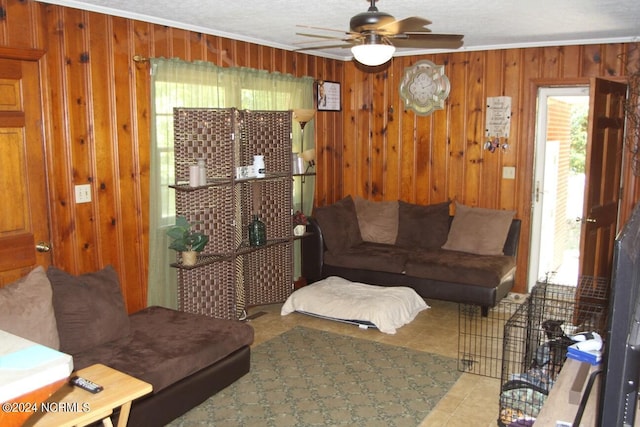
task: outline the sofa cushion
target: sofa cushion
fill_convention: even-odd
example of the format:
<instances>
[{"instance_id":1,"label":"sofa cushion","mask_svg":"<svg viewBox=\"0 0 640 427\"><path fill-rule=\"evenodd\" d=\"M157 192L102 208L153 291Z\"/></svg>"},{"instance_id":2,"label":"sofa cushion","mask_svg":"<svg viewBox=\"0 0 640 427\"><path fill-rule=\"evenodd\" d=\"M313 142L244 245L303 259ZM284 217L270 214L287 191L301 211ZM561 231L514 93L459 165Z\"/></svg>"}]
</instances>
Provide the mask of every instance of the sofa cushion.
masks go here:
<instances>
[{"instance_id":1,"label":"sofa cushion","mask_svg":"<svg viewBox=\"0 0 640 427\"><path fill-rule=\"evenodd\" d=\"M403 273L408 251L395 246L365 242L357 246L339 252L327 251L324 255L324 263L331 266L397 273Z\"/></svg>"},{"instance_id":2,"label":"sofa cushion","mask_svg":"<svg viewBox=\"0 0 640 427\"><path fill-rule=\"evenodd\" d=\"M335 252L339 252L362 243L362 239L356 214L355 205L351 196L348 196L329 206L319 207L315 209L315 216L322 230L323 237L328 250Z\"/></svg>"},{"instance_id":3,"label":"sofa cushion","mask_svg":"<svg viewBox=\"0 0 640 427\"><path fill-rule=\"evenodd\" d=\"M109 366L152 384L154 394L180 380L206 367L223 359L237 350L253 343L253 328L244 322L220 319L155 306L149 307L130 315L130 328L131 332L128 336L86 350L73 356L76 370L100 362L108 361Z\"/></svg>"},{"instance_id":4,"label":"sofa cushion","mask_svg":"<svg viewBox=\"0 0 640 427\"><path fill-rule=\"evenodd\" d=\"M60 346L58 331L53 306L51 285L43 267L39 266L32 270L25 276L14 282L0 288L0 329L10 333L40 344L57 350Z\"/></svg>"},{"instance_id":5,"label":"sofa cushion","mask_svg":"<svg viewBox=\"0 0 640 427\"><path fill-rule=\"evenodd\" d=\"M47 273L53 289L53 302L60 339L60 350L74 355L90 348L127 336L130 330L129 319L124 303L116 271L110 265L99 271L75 276L54 267L49 267Z\"/></svg>"},{"instance_id":6,"label":"sofa cushion","mask_svg":"<svg viewBox=\"0 0 640 427\"><path fill-rule=\"evenodd\" d=\"M450 220L449 211L449 202L429 205L418 205L399 201L399 220L398 233L396 241L396 245L406 248L438 249L446 242L449 229Z\"/></svg>"},{"instance_id":7,"label":"sofa cushion","mask_svg":"<svg viewBox=\"0 0 640 427\"><path fill-rule=\"evenodd\" d=\"M494 255L490 256L484 255L470 255L462 252L445 250L419 251L411 253L404 268L408 276L432 279L440 281L474 285L492 288L498 286L502 280L512 275L515 271L516 265L514 257Z\"/></svg>"},{"instance_id":8,"label":"sofa cushion","mask_svg":"<svg viewBox=\"0 0 640 427\"><path fill-rule=\"evenodd\" d=\"M398 201L379 201L379 202L367 200L357 196L354 201L362 241L387 244L395 244L398 232Z\"/></svg>"},{"instance_id":9,"label":"sofa cushion","mask_svg":"<svg viewBox=\"0 0 640 427\"><path fill-rule=\"evenodd\" d=\"M444 249L465 252L482 255L503 255L503 249L515 211L498 210L482 208L472 208L456 202L455 214L448 235L446 243L441 247Z\"/></svg>"}]
</instances>

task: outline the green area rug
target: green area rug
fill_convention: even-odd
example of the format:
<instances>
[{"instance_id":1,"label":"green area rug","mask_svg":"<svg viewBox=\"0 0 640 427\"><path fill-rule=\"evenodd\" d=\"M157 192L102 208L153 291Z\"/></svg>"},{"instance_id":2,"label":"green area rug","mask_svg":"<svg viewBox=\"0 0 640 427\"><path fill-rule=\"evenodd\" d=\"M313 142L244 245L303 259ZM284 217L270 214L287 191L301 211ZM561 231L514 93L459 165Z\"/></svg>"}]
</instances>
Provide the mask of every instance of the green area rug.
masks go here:
<instances>
[{"instance_id":1,"label":"green area rug","mask_svg":"<svg viewBox=\"0 0 640 427\"><path fill-rule=\"evenodd\" d=\"M302 327L296 327L252 349L251 372L169 425L174 426L340 426L417 426L428 414L459 378L456 359Z\"/></svg>"}]
</instances>

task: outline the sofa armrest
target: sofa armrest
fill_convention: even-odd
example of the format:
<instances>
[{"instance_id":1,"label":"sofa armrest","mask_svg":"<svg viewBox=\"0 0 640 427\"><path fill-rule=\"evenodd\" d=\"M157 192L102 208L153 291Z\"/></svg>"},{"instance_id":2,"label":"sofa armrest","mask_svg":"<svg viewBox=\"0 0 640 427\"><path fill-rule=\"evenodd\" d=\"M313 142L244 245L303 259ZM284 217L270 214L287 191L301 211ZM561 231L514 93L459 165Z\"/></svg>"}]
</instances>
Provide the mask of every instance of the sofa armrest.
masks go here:
<instances>
[{"instance_id":1,"label":"sofa armrest","mask_svg":"<svg viewBox=\"0 0 640 427\"><path fill-rule=\"evenodd\" d=\"M504 254L510 256L517 257L521 226L521 220L513 218L505 244L503 248Z\"/></svg>"},{"instance_id":2,"label":"sofa armrest","mask_svg":"<svg viewBox=\"0 0 640 427\"><path fill-rule=\"evenodd\" d=\"M325 245L321 229L318 222L313 217L308 217L307 231L308 235L302 239L301 245L302 249L302 276L306 279L307 283L312 283L322 279L322 269L324 261L324 257Z\"/></svg>"}]
</instances>

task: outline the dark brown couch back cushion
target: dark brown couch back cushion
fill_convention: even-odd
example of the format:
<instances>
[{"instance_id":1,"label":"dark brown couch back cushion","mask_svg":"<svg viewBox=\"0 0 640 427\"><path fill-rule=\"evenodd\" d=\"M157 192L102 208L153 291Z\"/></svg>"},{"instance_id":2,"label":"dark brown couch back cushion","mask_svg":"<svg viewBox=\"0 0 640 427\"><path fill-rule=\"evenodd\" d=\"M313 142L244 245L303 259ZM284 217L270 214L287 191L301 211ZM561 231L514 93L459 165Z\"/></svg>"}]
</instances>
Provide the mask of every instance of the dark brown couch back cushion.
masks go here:
<instances>
[{"instance_id":1,"label":"dark brown couch back cushion","mask_svg":"<svg viewBox=\"0 0 640 427\"><path fill-rule=\"evenodd\" d=\"M72 275L54 267L49 267L47 273L53 292L53 303L60 340L60 350L73 355L93 347L127 336L130 331L129 317L126 311L116 271L110 265L101 270L77 276Z\"/></svg>"},{"instance_id":2,"label":"dark brown couch back cushion","mask_svg":"<svg viewBox=\"0 0 640 427\"><path fill-rule=\"evenodd\" d=\"M319 207L315 209L314 215L320 226L324 240L328 250L334 252L338 252L350 248L363 242L360 231L354 202L351 196L347 196L341 200L329 206Z\"/></svg>"},{"instance_id":3,"label":"dark brown couch back cushion","mask_svg":"<svg viewBox=\"0 0 640 427\"><path fill-rule=\"evenodd\" d=\"M449 202L429 205L418 205L399 201L399 218L398 233L396 241L396 245L406 248L438 249L446 242L449 230L450 219L449 214Z\"/></svg>"}]
</instances>

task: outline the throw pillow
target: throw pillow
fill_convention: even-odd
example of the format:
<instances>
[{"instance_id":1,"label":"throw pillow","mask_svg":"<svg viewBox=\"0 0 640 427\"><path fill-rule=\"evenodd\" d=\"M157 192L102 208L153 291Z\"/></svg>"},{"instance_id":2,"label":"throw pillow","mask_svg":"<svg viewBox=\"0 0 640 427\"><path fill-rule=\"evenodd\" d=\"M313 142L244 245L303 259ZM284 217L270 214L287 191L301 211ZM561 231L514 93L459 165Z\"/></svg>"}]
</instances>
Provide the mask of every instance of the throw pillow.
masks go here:
<instances>
[{"instance_id":1,"label":"throw pillow","mask_svg":"<svg viewBox=\"0 0 640 427\"><path fill-rule=\"evenodd\" d=\"M449 208L450 203L446 202L429 205L419 205L399 201L399 222L398 235L396 241L396 245L406 248L438 249L446 242L449 230L450 221Z\"/></svg>"},{"instance_id":2,"label":"throw pillow","mask_svg":"<svg viewBox=\"0 0 640 427\"><path fill-rule=\"evenodd\" d=\"M59 350L59 338L52 300L52 288L43 267L39 266L30 271L27 275L12 283L0 289L0 329L45 346Z\"/></svg>"},{"instance_id":3,"label":"throw pillow","mask_svg":"<svg viewBox=\"0 0 640 427\"><path fill-rule=\"evenodd\" d=\"M348 196L332 205L316 208L315 212L315 216L320 226L324 240L328 250L334 252L339 252L362 243L362 238L360 232L355 206L351 196Z\"/></svg>"},{"instance_id":4,"label":"throw pillow","mask_svg":"<svg viewBox=\"0 0 640 427\"><path fill-rule=\"evenodd\" d=\"M127 336L130 330L129 318L126 311L116 271L110 265L99 271L75 276L54 267L49 267L47 273L53 289L53 301L60 337L60 350L72 355L102 344Z\"/></svg>"},{"instance_id":5,"label":"throw pillow","mask_svg":"<svg viewBox=\"0 0 640 427\"><path fill-rule=\"evenodd\" d=\"M482 255L503 255L503 249L515 211L510 211L468 207L460 203L456 203L455 215L448 235L447 242L441 248L446 249Z\"/></svg>"},{"instance_id":6,"label":"throw pillow","mask_svg":"<svg viewBox=\"0 0 640 427\"><path fill-rule=\"evenodd\" d=\"M398 201L383 201L377 202L364 199L360 197L355 197L354 202L361 236L363 241L387 244L395 244L398 232Z\"/></svg>"}]
</instances>

